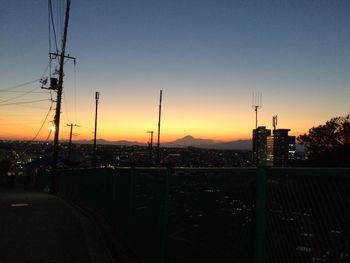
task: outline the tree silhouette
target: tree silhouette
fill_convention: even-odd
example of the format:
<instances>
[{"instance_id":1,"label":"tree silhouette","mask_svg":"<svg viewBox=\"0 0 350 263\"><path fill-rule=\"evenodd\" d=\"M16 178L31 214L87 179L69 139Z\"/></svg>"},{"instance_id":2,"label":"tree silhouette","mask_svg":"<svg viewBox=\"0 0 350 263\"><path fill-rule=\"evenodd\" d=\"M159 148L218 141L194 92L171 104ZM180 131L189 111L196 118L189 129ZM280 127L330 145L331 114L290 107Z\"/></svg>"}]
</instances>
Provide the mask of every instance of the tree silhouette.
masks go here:
<instances>
[{"instance_id":1,"label":"tree silhouette","mask_svg":"<svg viewBox=\"0 0 350 263\"><path fill-rule=\"evenodd\" d=\"M324 124L310 129L308 134L304 134L297 137L298 142L305 145L305 149L308 156L310 165L323 166L337 166L350 167L350 113L346 117L336 117L331 119Z\"/></svg>"}]
</instances>

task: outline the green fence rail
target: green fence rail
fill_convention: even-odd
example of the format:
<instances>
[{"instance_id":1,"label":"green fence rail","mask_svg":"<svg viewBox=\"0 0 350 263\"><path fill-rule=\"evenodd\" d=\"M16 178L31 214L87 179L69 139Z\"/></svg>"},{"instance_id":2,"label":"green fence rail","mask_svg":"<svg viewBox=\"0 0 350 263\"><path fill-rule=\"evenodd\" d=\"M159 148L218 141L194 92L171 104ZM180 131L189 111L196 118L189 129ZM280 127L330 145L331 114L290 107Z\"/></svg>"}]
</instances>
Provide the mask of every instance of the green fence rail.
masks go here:
<instances>
[{"instance_id":1,"label":"green fence rail","mask_svg":"<svg viewBox=\"0 0 350 263\"><path fill-rule=\"evenodd\" d=\"M144 262L192 262L196 261L209 262L277 262L350 262L350 169L305 169L300 168L282 169L261 167L257 169L253 168L130 168L65 170L60 172L59 193L67 199L89 207L105 216L111 224L129 244ZM39 181L48 189L49 177L42 175Z\"/></svg>"}]
</instances>

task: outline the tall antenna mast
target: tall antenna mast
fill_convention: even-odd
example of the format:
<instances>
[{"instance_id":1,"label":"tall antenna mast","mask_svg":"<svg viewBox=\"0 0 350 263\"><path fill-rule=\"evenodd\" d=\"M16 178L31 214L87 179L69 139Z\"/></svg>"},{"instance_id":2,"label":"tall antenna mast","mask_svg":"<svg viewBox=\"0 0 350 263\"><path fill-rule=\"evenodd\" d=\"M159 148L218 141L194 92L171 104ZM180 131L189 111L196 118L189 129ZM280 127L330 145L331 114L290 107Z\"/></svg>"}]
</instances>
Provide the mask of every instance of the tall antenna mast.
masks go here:
<instances>
[{"instance_id":1,"label":"tall antenna mast","mask_svg":"<svg viewBox=\"0 0 350 263\"><path fill-rule=\"evenodd\" d=\"M255 129L257 129L258 121L258 109L261 109L262 107L262 96L261 92L253 92L252 97L252 108L254 109L255 113Z\"/></svg>"},{"instance_id":2,"label":"tall antenna mast","mask_svg":"<svg viewBox=\"0 0 350 263\"><path fill-rule=\"evenodd\" d=\"M159 112L158 125L158 129L157 146L157 164L160 165L160 134L161 118L161 112L162 96L162 90L160 90L160 94L159 107Z\"/></svg>"},{"instance_id":3,"label":"tall antenna mast","mask_svg":"<svg viewBox=\"0 0 350 263\"><path fill-rule=\"evenodd\" d=\"M64 64L66 44L67 39L68 25L70 8L71 0L67 0L65 16L64 31L62 42L61 54L56 54L60 57L59 68L59 78L57 86L57 90L56 111L54 120L55 126L54 146L53 161L53 167L52 165L53 170L52 183L51 192L55 193L57 190L58 181L57 166L59 146L59 135L60 121L61 105L63 85L64 69Z\"/></svg>"}]
</instances>

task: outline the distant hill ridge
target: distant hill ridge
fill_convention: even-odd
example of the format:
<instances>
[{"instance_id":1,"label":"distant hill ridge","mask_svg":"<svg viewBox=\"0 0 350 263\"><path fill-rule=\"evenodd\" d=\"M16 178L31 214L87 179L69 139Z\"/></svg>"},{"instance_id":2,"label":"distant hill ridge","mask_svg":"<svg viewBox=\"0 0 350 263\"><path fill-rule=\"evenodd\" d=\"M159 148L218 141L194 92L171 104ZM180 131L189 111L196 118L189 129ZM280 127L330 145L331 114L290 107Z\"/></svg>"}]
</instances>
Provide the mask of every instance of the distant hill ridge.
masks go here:
<instances>
[{"instance_id":1,"label":"distant hill ridge","mask_svg":"<svg viewBox=\"0 0 350 263\"><path fill-rule=\"evenodd\" d=\"M188 135L184 137L174 141L166 143L161 144L167 147L186 147L191 146L200 148L217 149L225 149L246 150L250 150L251 148L251 140L239 140L224 142L216 140L206 139L195 138L192 136Z\"/></svg>"},{"instance_id":2,"label":"distant hill ridge","mask_svg":"<svg viewBox=\"0 0 350 263\"><path fill-rule=\"evenodd\" d=\"M252 140L237 140L224 142L222 141L207 139L196 138L190 135L184 137L170 142L161 143L161 146L166 147L191 147L189 146L200 148L210 149L214 149L243 150L252 150ZM108 145L133 146L147 146L147 144L142 142L134 141L121 140L115 141L110 141L102 139L97 139L97 144ZM92 144L94 140L79 140L74 142L78 144ZM304 146L296 143L296 151L304 151Z\"/></svg>"},{"instance_id":3,"label":"distant hill ridge","mask_svg":"<svg viewBox=\"0 0 350 263\"><path fill-rule=\"evenodd\" d=\"M239 140L224 142L216 140L196 138L190 135L184 137L170 142L161 143L161 146L166 147L189 147L189 146L201 148L216 149L224 149L245 150L251 150L251 140ZM134 141L121 140L115 141L110 141L102 139L97 139L97 144L110 145L136 146L146 146L147 144L142 142ZM74 143L83 144L91 144L94 140L79 140Z\"/></svg>"}]
</instances>

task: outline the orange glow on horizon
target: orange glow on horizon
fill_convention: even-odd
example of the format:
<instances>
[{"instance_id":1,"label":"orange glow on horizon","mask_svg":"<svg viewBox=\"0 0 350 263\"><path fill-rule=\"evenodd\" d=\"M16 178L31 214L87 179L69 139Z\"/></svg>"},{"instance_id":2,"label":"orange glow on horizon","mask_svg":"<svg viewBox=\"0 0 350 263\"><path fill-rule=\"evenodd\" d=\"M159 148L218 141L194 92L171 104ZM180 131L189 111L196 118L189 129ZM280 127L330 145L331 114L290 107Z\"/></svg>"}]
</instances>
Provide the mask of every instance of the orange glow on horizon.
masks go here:
<instances>
[{"instance_id":1,"label":"orange glow on horizon","mask_svg":"<svg viewBox=\"0 0 350 263\"><path fill-rule=\"evenodd\" d=\"M220 141L246 140L251 138L252 130L255 123L255 112L249 108L249 93L246 97L247 101L238 101L233 106L230 100L225 101L220 98L174 98L164 91L161 130L161 142L170 142L188 135L201 139L210 139ZM108 94L101 94L99 109L97 138L112 141L126 140L146 143L149 139L149 135L145 131L154 130L154 142L157 138L158 104L155 98L138 96L134 101L130 94L124 98L114 98L112 93ZM23 140L32 140L38 131L49 107L47 103L35 108L11 107L3 109L0 116L0 127L1 131L0 139ZM318 114L311 112L304 112L298 108L291 111L280 102L274 104L273 107L265 106L259 113L258 124L271 129L271 117L276 114L275 109L279 109L278 116L278 128L291 128L290 134L296 136L307 132L310 128L324 123L332 117L342 115L340 114L323 112ZM72 110L73 106L67 110L64 103L61 117L60 130L60 140L67 140L69 136L69 128L65 125L72 123L81 126L73 128L73 140L92 140L94 123L94 99L83 97L78 107L76 117ZM47 140L49 132L53 115L52 111L36 140ZM53 138L52 131L49 140Z\"/></svg>"},{"instance_id":2,"label":"orange glow on horizon","mask_svg":"<svg viewBox=\"0 0 350 263\"><path fill-rule=\"evenodd\" d=\"M221 112L219 108L215 108L210 110L182 108L169 107L165 107L162 118L161 131L161 142L170 142L188 135L202 139L210 139L220 141L246 140L251 138L252 131L254 123L254 112L249 111L234 113L233 111L229 112L225 110ZM154 130L154 141L157 137L157 108L154 107L150 110L143 110L144 105L141 105L121 115L122 110L113 107L107 112L108 105L103 105L100 110L98 120L97 138L112 141L126 140L146 143L149 139L149 135L145 131ZM36 112L31 110L27 112L19 111L14 113L9 111L8 114L3 114L0 119L1 139L24 140L32 140L40 127L41 119L45 112L44 111ZM93 140L94 112L92 109L87 110L86 105L84 114L80 114L77 122L70 121L63 111L61 118L60 131L60 140L67 140L69 137L69 128L65 125L69 123L77 124L81 127L73 127L73 140ZM298 136L299 134L307 132L311 127L324 123L328 118L312 118L300 120L287 114L281 116L278 128L291 128L290 134ZM47 122L43 127L36 140L47 140L51 123ZM271 129L270 118L265 116L271 115L263 113L259 119L259 125L264 126ZM50 141L53 137L53 132L51 132Z\"/></svg>"}]
</instances>

